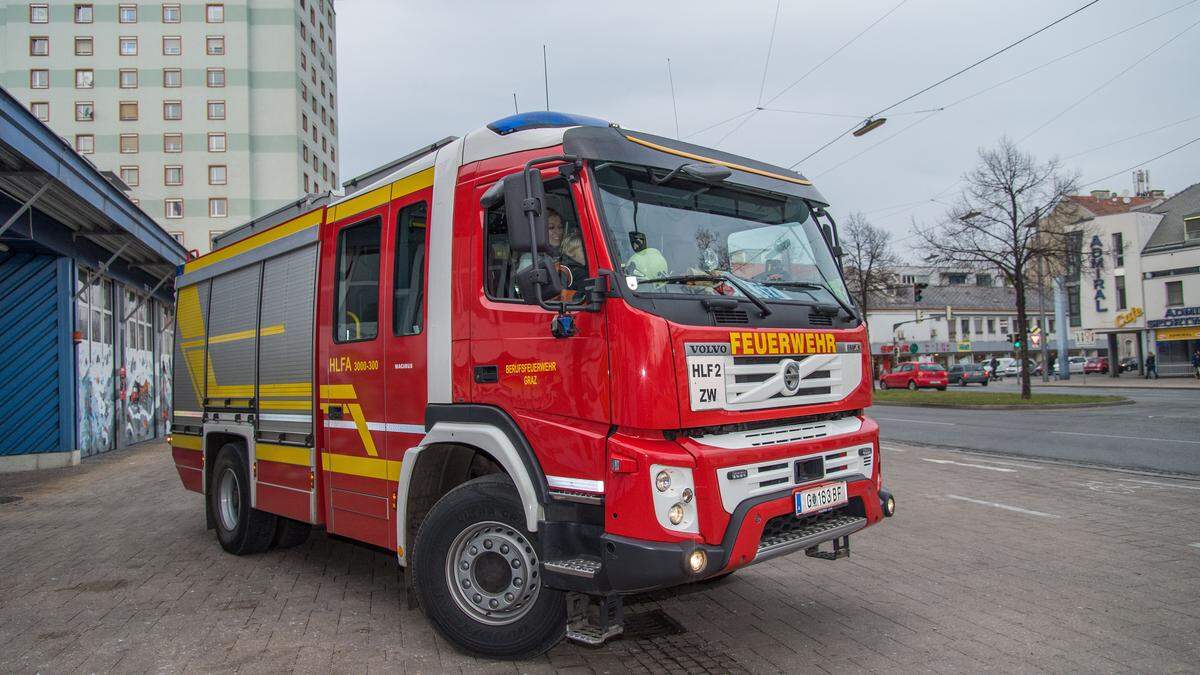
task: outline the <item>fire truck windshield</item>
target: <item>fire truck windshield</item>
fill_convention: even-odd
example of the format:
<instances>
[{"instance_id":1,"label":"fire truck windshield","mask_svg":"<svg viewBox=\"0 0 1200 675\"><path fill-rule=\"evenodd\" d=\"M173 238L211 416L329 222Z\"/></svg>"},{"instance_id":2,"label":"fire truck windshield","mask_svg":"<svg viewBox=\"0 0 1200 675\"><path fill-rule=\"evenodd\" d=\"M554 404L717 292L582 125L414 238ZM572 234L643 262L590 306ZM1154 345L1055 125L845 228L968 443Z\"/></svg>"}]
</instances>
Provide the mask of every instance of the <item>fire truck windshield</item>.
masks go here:
<instances>
[{"instance_id":1,"label":"fire truck windshield","mask_svg":"<svg viewBox=\"0 0 1200 675\"><path fill-rule=\"evenodd\" d=\"M664 174L647 168L613 164L601 164L594 168L607 234L625 276L632 277L638 292L695 295L745 295L733 284L724 283L719 277L726 272L746 282L740 285L763 301L846 304L850 299L833 258L807 203L797 197L751 191L727 184L713 185L679 178L658 185Z\"/></svg>"}]
</instances>

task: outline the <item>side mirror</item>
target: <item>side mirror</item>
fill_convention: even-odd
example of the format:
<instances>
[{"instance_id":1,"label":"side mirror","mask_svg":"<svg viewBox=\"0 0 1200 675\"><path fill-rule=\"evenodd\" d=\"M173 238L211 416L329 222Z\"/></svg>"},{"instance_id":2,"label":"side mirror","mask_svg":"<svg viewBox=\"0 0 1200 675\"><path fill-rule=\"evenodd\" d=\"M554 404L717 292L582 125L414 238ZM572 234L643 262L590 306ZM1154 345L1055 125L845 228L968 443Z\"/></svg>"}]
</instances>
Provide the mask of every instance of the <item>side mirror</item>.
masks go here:
<instances>
[{"instance_id":1,"label":"side mirror","mask_svg":"<svg viewBox=\"0 0 1200 675\"><path fill-rule=\"evenodd\" d=\"M535 169L531 169L526 172L510 175L503 179L505 207L509 232L509 242L512 249L519 252L531 252L535 247L541 251L547 250L548 241L548 230L545 203L545 190L541 173ZM531 231L529 213L533 214L533 226ZM526 179L529 183L529 195L527 198Z\"/></svg>"},{"instance_id":2,"label":"side mirror","mask_svg":"<svg viewBox=\"0 0 1200 675\"><path fill-rule=\"evenodd\" d=\"M539 254L539 259L533 264L520 270L516 274L516 283L523 302L530 305L539 305L539 291L541 300L557 297L562 291L563 287L561 276L554 262L549 256Z\"/></svg>"}]
</instances>

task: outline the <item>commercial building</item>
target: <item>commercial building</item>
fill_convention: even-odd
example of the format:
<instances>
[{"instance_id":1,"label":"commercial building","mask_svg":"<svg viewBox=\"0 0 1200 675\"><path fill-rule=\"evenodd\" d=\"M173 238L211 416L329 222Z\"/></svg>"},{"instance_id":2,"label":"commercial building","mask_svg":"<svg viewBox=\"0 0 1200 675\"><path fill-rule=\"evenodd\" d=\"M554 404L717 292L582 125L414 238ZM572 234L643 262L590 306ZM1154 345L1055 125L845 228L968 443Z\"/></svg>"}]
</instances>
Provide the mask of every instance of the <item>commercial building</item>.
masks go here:
<instances>
[{"instance_id":1,"label":"commercial building","mask_svg":"<svg viewBox=\"0 0 1200 675\"><path fill-rule=\"evenodd\" d=\"M11 1L0 5L0 83L40 119L98 166L119 176L131 198L187 248L207 253L213 235L269 211L308 192L325 192L338 184L338 162L334 12L332 0L257 0L159 3Z\"/></svg>"},{"instance_id":2,"label":"commercial building","mask_svg":"<svg viewBox=\"0 0 1200 675\"><path fill-rule=\"evenodd\" d=\"M1200 348L1200 184L1195 184L1155 207L1153 213L1162 217L1141 252L1141 283L1145 306L1146 327L1150 330L1160 375L1192 375L1191 358Z\"/></svg>"},{"instance_id":3,"label":"commercial building","mask_svg":"<svg viewBox=\"0 0 1200 675\"><path fill-rule=\"evenodd\" d=\"M177 267L185 260L186 250L135 204L105 175L31 114L24 105L0 87L0 472L71 465L84 456L166 435L170 418L174 280Z\"/></svg>"}]
</instances>

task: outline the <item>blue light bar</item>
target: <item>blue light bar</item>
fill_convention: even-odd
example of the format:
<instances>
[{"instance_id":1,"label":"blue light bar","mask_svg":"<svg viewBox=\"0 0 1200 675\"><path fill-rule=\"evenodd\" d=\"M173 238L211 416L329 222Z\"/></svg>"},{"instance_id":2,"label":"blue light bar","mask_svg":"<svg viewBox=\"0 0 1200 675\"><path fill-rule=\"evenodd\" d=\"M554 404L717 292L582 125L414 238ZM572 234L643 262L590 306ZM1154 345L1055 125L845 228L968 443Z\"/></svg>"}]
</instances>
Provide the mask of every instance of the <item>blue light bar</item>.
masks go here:
<instances>
[{"instance_id":1,"label":"blue light bar","mask_svg":"<svg viewBox=\"0 0 1200 675\"><path fill-rule=\"evenodd\" d=\"M608 127L609 123L601 119L580 115L550 111L536 111L517 114L497 120L487 125L488 128L499 135L504 135L529 129L580 126Z\"/></svg>"}]
</instances>

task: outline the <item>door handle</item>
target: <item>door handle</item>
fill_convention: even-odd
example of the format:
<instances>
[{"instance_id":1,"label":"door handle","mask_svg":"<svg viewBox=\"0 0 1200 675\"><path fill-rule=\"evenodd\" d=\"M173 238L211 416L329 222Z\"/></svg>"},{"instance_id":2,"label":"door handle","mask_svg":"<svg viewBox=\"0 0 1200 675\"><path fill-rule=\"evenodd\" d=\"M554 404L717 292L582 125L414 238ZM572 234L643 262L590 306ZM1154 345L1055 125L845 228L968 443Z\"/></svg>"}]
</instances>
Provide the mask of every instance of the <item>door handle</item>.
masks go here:
<instances>
[{"instance_id":1,"label":"door handle","mask_svg":"<svg viewBox=\"0 0 1200 675\"><path fill-rule=\"evenodd\" d=\"M328 407L328 411L327 415L329 419L334 420L339 420L343 419L343 410L341 405L331 405Z\"/></svg>"},{"instance_id":2,"label":"door handle","mask_svg":"<svg viewBox=\"0 0 1200 675\"><path fill-rule=\"evenodd\" d=\"M474 369L474 381L481 384L498 382L498 366L494 365L486 365L484 366L476 366Z\"/></svg>"}]
</instances>

